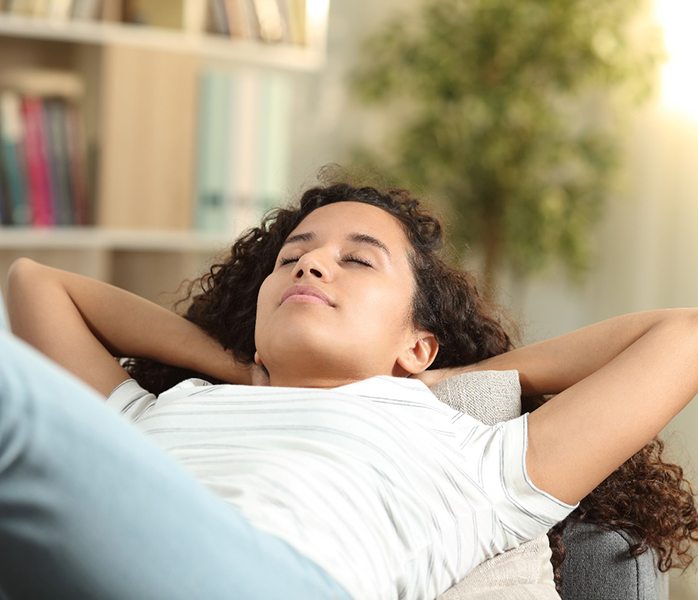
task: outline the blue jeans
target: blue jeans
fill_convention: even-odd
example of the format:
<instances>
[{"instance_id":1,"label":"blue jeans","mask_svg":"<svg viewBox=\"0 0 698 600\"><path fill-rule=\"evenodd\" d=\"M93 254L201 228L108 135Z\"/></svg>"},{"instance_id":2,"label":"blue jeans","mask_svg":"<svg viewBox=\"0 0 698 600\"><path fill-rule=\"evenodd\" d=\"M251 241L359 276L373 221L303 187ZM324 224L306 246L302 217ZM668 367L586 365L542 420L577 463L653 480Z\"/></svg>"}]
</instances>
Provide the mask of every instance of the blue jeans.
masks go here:
<instances>
[{"instance_id":1,"label":"blue jeans","mask_svg":"<svg viewBox=\"0 0 698 600\"><path fill-rule=\"evenodd\" d=\"M282 540L253 528L238 511L198 483L174 461L106 405L100 395L22 341L0 330L0 596L10 600L52 598L115 600L322 599L349 599L343 589L313 562L298 554Z\"/></svg>"}]
</instances>

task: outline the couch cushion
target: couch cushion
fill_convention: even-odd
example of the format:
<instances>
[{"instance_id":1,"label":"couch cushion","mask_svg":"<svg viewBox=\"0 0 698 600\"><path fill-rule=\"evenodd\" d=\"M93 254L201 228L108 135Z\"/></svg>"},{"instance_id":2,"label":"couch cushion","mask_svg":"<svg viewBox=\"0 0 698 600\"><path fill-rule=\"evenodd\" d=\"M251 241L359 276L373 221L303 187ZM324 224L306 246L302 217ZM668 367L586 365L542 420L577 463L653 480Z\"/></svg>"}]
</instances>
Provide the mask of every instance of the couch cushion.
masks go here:
<instances>
[{"instance_id":1,"label":"couch cushion","mask_svg":"<svg viewBox=\"0 0 698 600\"><path fill-rule=\"evenodd\" d=\"M555 590L547 536L544 535L486 561L470 572L467 577L440 596L438 600L559 600L559 596ZM492 424L517 417L521 414L521 391L518 370L502 371L476 371L452 377L431 388L433 392L442 402L487 424Z\"/></svg>"}]
</instances>

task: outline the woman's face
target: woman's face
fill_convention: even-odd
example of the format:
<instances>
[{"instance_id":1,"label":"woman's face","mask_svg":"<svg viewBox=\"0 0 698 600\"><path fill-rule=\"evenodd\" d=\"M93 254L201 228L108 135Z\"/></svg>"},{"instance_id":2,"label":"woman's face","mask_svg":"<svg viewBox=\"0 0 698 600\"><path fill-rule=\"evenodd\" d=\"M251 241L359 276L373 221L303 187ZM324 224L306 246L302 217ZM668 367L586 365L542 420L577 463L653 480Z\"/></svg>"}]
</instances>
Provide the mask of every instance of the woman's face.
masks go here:
<instances>
[{"instance_id":1,"label":"woman's face","mask_svg":"<svg viewBox=\"0 0 698 600\"><path fill-rule=\"evenodd\" d=\"M306 217L288 237L277 258L273 272L263 281L258 298L255 340L259 360L269 370L271 385L330 387L381 374L403 376L412 371L413 344L427 333L414 331L411 321L411 303L415 282L408 259L410 244L399 222L386 211L364 203L345 201L318 208Z\"/></svg>"}]
</instances>

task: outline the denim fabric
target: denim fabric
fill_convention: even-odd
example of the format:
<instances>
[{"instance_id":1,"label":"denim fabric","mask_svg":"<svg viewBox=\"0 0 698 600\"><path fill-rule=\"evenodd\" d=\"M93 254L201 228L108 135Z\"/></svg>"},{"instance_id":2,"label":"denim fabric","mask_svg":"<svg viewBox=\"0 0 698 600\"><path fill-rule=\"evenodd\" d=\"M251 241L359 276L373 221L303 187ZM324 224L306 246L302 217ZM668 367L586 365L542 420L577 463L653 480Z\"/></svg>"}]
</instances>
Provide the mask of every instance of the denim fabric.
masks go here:
<instances>
[{"instance_id":1,"label":"denim fabric","mask_svg":"<svg viewBox=\"0 0 698 600\"><path fill-rule=\"evenodd\" d=\"M10 600L26 598L123 600L262 599L348 599L347 594L325 572L279 539L253 528L237 510L210 492L121 417L103 405L103 398L76 378L9 333L0 331L0 596Z\"/></svg>"}]
</instances>

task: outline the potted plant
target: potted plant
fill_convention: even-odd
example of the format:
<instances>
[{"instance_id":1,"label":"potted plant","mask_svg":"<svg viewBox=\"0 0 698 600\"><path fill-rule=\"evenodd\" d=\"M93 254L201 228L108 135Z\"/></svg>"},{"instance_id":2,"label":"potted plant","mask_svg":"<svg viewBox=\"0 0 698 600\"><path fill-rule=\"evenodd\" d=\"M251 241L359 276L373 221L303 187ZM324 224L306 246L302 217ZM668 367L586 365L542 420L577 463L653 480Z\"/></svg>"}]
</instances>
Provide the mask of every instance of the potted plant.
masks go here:
<instances>
[{"instance_id":1,"label":"potted plant","mask_svg":"<svg viewBox=\"0 0 698 600\"><path fill-rule=\"evenodd\" d=\"M478 250L486 293L493 293L495 275L504 267L520 277L544 267L554 256L573 274L582 274L590 261L590 232L612 190L613 176L621 162L623 121L632 103L648 97L662 53L660 36L650 20L644 0L422 0L414 15L400 15L366 39L350 85L359 98L391 115L386 143L380 148L359 147L354 158L354 165L368 166L388 180L417 189L440 202L450 226L452 246L460 259L469 247Z\"/></svg>"}]
</instances>

